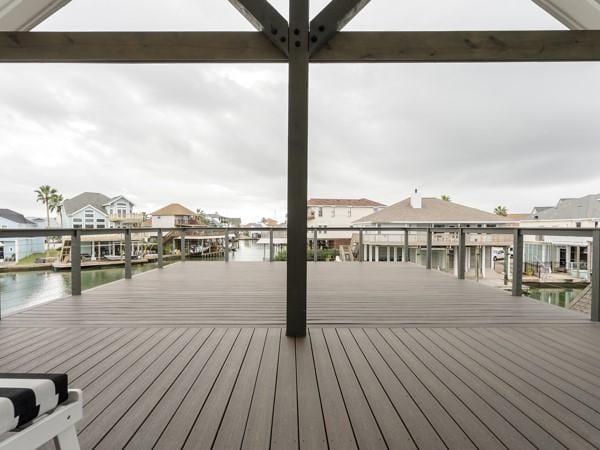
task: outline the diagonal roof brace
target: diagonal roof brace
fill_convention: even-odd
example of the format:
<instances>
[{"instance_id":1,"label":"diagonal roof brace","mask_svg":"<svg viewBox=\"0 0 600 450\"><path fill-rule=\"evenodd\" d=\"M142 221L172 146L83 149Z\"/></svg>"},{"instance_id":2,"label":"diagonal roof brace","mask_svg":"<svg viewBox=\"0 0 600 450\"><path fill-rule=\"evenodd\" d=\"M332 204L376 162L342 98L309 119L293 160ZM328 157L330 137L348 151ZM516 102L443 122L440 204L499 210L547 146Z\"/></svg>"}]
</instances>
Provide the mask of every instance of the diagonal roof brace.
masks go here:
<instances>
[{"instance_id":1,"label":"diagonal roof brace","mask_svg":"<svg viewBox=\"0 0 600 450\"><path fill-rule=\"evenodd\" d=\"M371 0L332 0L310 23L310 54L312 55L329 42L329 41L337 32L342 30Z\"/></svg>"},{"instance_id":2,"label":"diagonal roof brace","mask_svg":"<svg viewBox=\"0 0 600 450\"><path fill-rule=\"evenodd\" d=\"M284 17L266 0L228 0L257 30L263 32L266 37L288 57L288 40L289 28L288 23Z\"/></svg>"}]
</instances>

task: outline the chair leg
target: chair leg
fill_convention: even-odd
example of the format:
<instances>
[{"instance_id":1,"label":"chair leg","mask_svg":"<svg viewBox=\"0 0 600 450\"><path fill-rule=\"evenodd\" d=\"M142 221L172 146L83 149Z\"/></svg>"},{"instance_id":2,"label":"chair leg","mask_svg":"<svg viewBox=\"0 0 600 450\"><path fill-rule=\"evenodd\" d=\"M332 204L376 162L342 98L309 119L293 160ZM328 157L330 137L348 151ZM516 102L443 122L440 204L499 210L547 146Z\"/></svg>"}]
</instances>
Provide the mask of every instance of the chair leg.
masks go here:
<instances>
[{"instance_id":1,"label":"chair leg","mask_svg":"<svg viewBox=\"0 0 600 450\"><path fill-rule=\"evenodd\" d=\"M56 445L57 450L80 450L79 442L76 431L75 426L72 426L56 436L54 439L55 447Z\"/></svg>"}]
</instances>

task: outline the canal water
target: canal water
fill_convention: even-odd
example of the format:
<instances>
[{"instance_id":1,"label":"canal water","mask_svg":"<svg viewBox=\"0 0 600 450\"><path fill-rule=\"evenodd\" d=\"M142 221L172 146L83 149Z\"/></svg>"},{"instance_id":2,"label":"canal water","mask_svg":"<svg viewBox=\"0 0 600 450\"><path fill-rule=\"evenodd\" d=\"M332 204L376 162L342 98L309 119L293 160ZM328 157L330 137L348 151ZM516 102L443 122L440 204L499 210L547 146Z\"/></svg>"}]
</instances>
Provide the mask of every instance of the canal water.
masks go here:
<instances>
[{"instance_id":1,"label":"canal water","mask_svg":"<svg viewBox=\"0 0 600 450\"><path fill-rule=\"evenodd\" d=\"M546 303L562 307L568 307L571 302L581 293L582 289L578 288L538 288L530 287L524 294L528 296Z\"/></svg>"},{"instance_id":2,"label":"canal water","mask_svg":"<svg viewBox=\"0 0 600 450\"><path fill-rule=\"evenodd\" d=\"M57 272L51 270L47 271L40 271L5 273L0 273L0 310L2 314L13 312L19 309L70 295L71 287L71 278L70 271L63 271ZM82 289L84 290L124 278L124 267L113 267L98 269L82 270ZM239 249L231 253L231 261L262 261L265 256L265 247L256 245L256 241L244 240L239 242ZM132 274L138 274L156 268L156 264L132 265Z\"/></svg>"}]
</instances>

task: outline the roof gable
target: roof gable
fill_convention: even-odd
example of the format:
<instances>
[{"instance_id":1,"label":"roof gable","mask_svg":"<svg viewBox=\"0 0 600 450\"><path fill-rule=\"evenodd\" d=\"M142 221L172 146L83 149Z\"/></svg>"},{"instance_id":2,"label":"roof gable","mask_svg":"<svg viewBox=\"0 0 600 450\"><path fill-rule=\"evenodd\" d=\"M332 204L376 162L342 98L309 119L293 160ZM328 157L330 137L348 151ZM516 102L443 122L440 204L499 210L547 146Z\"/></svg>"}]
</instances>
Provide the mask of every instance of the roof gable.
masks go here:
<instances>
[{"instance_id":1,"label":"roof gable","mask_svg":"<svg viewBox=\"0 0 600 450\"><path fill-rule=\"evenodd\" d=\"M12 222L20 224L33 224L35 223L25 218L25 216L19 213L9 209L0 209L0 217Z\"/></svg>"},{"instance_id":2,"label":"roof gable","mask_svg":"<svg viewBox=\"0 0 600 450\"><path fill-rule=\"evenodd\" d=\"M560 199L556 206L554 207L536 211L534 219L543 220L579 219L594 218L600 218L600 194L593 194L578 198L566 198Z\"/></svg>"},{"instance_id":3,"label":"roof gable","mask_svg":"<svg viewBox=\"0 0 600 450\"><path fill-rule=\"evenodd\" d=\"M91 206L103 213L107 214L104 205L111 199L107 196L101 193L85 192L70 199L63 200L62 206L64 211L67 215L72 215L87 206Z\"/></svg>"},{"instance_id":4,"label":"roof gable","mask_svg":"<svg viewBox=\"0 0 600 450\"><path fill-rule=\"evenodd\" d=\"M482 210L435 198L422 198L422 208L413 208L410 204L410 197L395 204L355 221L354 223L456 223L470 222L491 223L502 223L510 222L511 220Z\"/></svg>"},{"instance_id":5,"label":"roof gable","mask_svg":"<svg viewBox=\"0 0 600 450\"><path fill-rule=\"evenodd\" d=\"M331 199L316 198L308 200L308 206L329 206L352 207L383 207L387 205L381 203L364 198L358 199Z\"/></svg>"},{"instance_id":6,"label":"roof gable","mask_svg":"<svg viewBox=\"0 0 600 450\"><path fill-rule=\"evenodd\" d=\"M197 214L180 204L176 203L172 203L152 213L153 216L192 216Z\"/></svg>"}]
</instances>

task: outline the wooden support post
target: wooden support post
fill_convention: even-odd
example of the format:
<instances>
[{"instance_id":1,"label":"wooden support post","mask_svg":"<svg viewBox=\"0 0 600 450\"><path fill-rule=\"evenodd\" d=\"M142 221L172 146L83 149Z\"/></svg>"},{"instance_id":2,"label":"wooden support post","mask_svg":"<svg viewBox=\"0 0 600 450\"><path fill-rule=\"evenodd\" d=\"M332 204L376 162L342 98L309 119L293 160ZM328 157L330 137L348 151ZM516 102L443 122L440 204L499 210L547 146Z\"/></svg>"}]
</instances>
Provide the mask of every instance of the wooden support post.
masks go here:
<instances>
[{"instance_id":1,"label":"wooden support post","mask_svg":"<svg viewBox=\"0 0 600 450\"><path fill-rule=\"evenodd\" d=\"M592 272L592 293L591 316L591 320L595 322L600 322L600 230L594 230L593 233L592 256L592 263L590 269Z\"/></svg>"},{"instance_id":2,"label":"wooden support post","mask_svg":"<svg viewBox=\"0 0 600 450\"><path fill-rule=\"evenodd\" d=\"M465 280L466 256L466 236L465 232L461 229L459 229L459 236L458 259L458 279Z\"/></svg>"},{"instance_id":3,"label":"wooden support post","mask_svg":"<svg viewBox=\"0 0 600 450\"><path fill-rule=\"evenodd\" d=\"M315 229L313 233L313 256L314 262L318 262L318 230Z\"/></svg>"},{"instance_id":4,"label":"wooden support post","mask_svg":"<svg viewBox=\"0 0 600 450\"><path fill-rule=\"evenodd\" d=\"M180 235L181 244L179 245L181 246L180 250L180 259L182 262L185 261L185 230L182 229Z\"/></svg>"},{"instance_id":5,"label":"wooden support post","mask_svg":"<svg viewBox=\"0 0 600 450\"><path fill-rule=\"evenodd\" d=\"M229 231L226 227L224 234L224 260L225 262L229 262Z\"/></svg>"},{"instance_id":6,"label":"wooden support post","mask_svg":"<svg viewBox=\"0 0 600 450\"><path fill-rule=\"evenodd\" d=\"M359 243L358 256L359 262L364 262L365 255L364 254L363 234L363 230L361 228L359 231Z\"/></svg>"},{"instance_id":7,"label":"wooden support post","mask_svg":"<svg viewBox=\"0 0 600 450\"><path fill-rule=\"evenodd\" d=\"M306 247L307 225L306 217L307 207L308 134L308 104L309 60L308 46L309 0L290 0L289 52L288 147L288 187L287 191L288 219L287 303L286 336L306 336L306 304L307 282Z\"/></svg>"},{"instance_id":8,"label":"wooden support post","mask_svg":"<svg viewBox=\"0 0 600 450\"><path fill-rule=\"evenodd\" d=\"M126 228L125 233L125 279L132 279L132 249L131 230Z\"/></svg>"},{"instance_id":9,"label":"wooden support post","mask_svg":"<svg viewBox=\"0 0 600 450\"><path fill-rule=\"evenodd\" d=\"M269 232L269 261L272 262L274 261L274 232L272 228Z\"/></svg>"},{"instance_id":10,"label":"wooden support post","mask_svg":"<svg viewBox=\"0 0 600 450\"><path fill-rule=\"evenodd\" d=\"M157 240L157 256L158 268L163 268L163 236L162 229L158 229Z\"/></svg>"},{"instance_id":11,"label":"wooden support post","mask_svg":"<svg viewBox=\"0 0 600 450\"><path fill-rule=\"evenodd\" d=\"M432 236L433 234L431 229L427 229L427 253L426 268L429 270L433 269L432 268Z\"/></svg>"},{"instance_id":12,"label":"wooden support post","mask_svg":"<svg viewBox=\"0 0 600 450\"><path fill-rule=\"evenodd\" d=\"M521 229L514 230L513 257L513 263L512 296L522 296L522 286L523 264L523 234Z\"/></svg>"},{"instance_id":13,"label":"wooden support post","mask_svg":"<svg viewBox=\"0 0 600 450\"><path fill-rule=\"evenodd\" d=\"M74 229L72 234L71 243L71 291L72 295L77 296L81 295L81 230L77 229Z\"/></svg>"},{"instance_id":14,"label":"wooden support post","mask_svg":"<svg viewBox=\"0 0 600 450\"><path fill-rule=\"evenodd\" d=\"M409 234L408 229L404 229L404 241L403 254L402 256L403 262L408 262L410 261L409 248Z\"/></svg>"},{"instance_id":15,"label":"wooden support post","mask_svg":"<svg viewBox=\"0 0 600 450\"><path fill-rule=\"evenodd\" d=\"M504 286L508 285L509 261L510 259L509 251L509 247L504 247L503 249L504 253Z\"/></svg>"}]
</instances>

